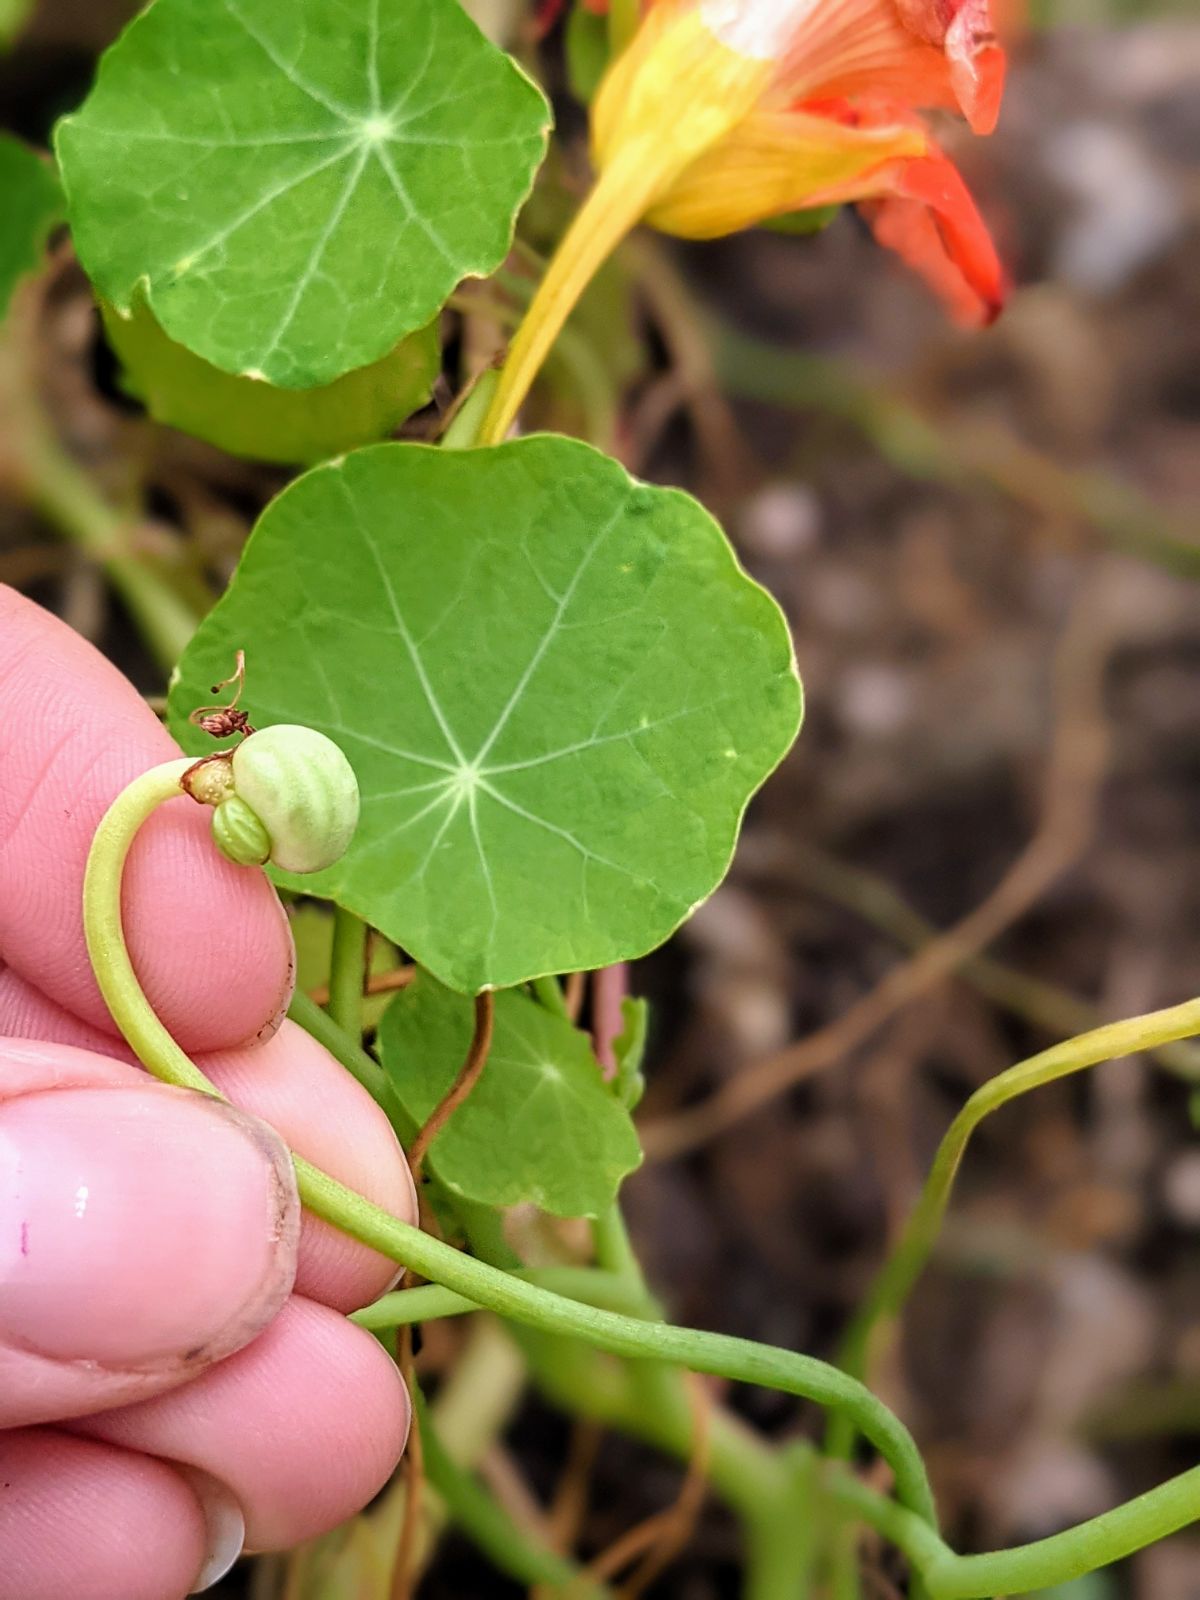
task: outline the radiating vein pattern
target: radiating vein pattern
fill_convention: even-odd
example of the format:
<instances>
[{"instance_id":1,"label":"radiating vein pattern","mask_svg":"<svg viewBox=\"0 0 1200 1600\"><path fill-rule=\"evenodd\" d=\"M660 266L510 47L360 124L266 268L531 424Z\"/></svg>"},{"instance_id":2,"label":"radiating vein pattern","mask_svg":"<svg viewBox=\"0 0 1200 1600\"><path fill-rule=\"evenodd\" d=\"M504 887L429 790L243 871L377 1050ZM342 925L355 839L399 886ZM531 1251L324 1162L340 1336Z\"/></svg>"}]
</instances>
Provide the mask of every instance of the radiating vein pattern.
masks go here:
<instances>
[{"instance_id":1,"label":"radiating vein pattern","mask_svg":"<svg viewBox=\"0 0 1200 1600\"><path fill-rule=\"evenodd\" d=\"M432 1146L429 1159L440 1181L458 1193L487 1204L509 1206L528 1200L560 1216L598 1215L610 1202L622 1177L639 1163L640 1150L628 1113L596 1072L589 1037L515 989L496 996L493 1039L485 1069L470 1097ZM473 1027L472 1002L450 992L423 971L386 1013L379 1033L382 1062L413 1121L423 1122L452 1083L466 1051Z\"/></svg>"},{"instance_id":2,"label":"radiating vein pattern","mask_svg":"<svg viewBox=\"0 0 1200 1600\"><path fill-rule=\"evenodd\" d=\"M453 988L463 992L634 956L662 940L722 877L746 800L786 749L798 723L799 689L786 628L773 602L740 571L718 526L686 495L642 486L593 450L565 439L534 437L484 451L454 452L407 444L364 448L295 482L263 516L227 596L202 627L171 703L182 711L228 670L225 660L244 648L250 674L248 701L262 721L307 721L338 740L357 770L363 795L362 826L348 856L316 885L363 914ZM303 630L286 620L303 611Z\"/></svg>"},{"instance_id":3,"label":"radiating vein pattern","mask_svg":"<svg viewBox=\"0 0 1200 1600\"><path fill-rule=\"evenodd\" d=\"M288 387L314 387L383 357L406 335L427 324L462 276L488 274L507 254L515 215L543 153L549 113L539 92L509 59L482 37L456 0L365 0L355 7L328 0L155 0L105 56L95 87L80 111L60 124L57 141L79 256L105 297L125 313L140 294L169 335L218 367Z\"/></svg>"}]
</instances>

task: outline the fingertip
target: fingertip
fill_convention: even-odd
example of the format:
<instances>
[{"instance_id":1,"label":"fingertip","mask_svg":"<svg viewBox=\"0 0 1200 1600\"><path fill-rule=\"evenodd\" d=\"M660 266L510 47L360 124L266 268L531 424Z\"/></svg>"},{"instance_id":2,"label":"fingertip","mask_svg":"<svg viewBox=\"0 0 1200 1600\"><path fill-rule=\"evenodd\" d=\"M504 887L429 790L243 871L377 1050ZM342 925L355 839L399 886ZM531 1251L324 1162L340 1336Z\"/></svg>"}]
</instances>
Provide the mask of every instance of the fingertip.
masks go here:
<instances>
[{"instance_id":1,"label":"fingertip","mask_svg":"<svg viewBox=\"0 0 1200 1600\"><path fill-rule=\"evenodd\" d=\"M280 1550L331 1529L363 1507L388 1481L402 1453L411 1419L408 1392L393 1362L373 1337L325 1307L295 1296L257 1340L180 1390L91 1418L79 1425L88 1435L201 1469L224 1483L236 1497L245 1515L247 1549Z\"/></svg>"},{"instance_id":2,"label":"fingertip","mask_svg":"<svg viewBox=\"0 0 1200 1600\"><path fill-rule=\"evenodd\" d=\"M61 621L9 589L0 591L0 853L0 953L17 972L94 1027L115 1031L88 963L80 915L83 873L93 834L108 805L135 776L180 752L145 703L117 669ZM187 1050L226 1048L273 1032L290 996L294 954L285 915L263 874L231 865L211 844L207 812L182 796L151 819L131 850L124 892L125 923L134 964L152 1003Z\"/></svg>"},{"instance_id":3,"label":"fingertip","mask_svg":"<svg viewBox=\"0 0 1200 1600\"><path fill-rule=\"evenodd\" d=\"M278 1134L247 1112L215 1099L155 1083L136 1069L81 1050L38 1042L0 1041L0 1427L49 1422L113 1406L181 1384L255 1338L285 1302L294 1277L301 1214L291 1160Z\"/></svg>"},{"instance_id":4,"label":"fingertip","mask_svg":"<svg viewBox=\"0 0 1200 1600\"><path fill-rule=\"evenodd\" d=\"M276 1036L262 1047L224 1052L204 1057L202 1068L230 1099L274 1126L292 1149L400 1219L415 1223L418 1213L415 1186L393 1128L381 1108L326 1050L295 1023L285 1020ZM342 1311L355 1310L390 1287L398 1269L393 1261L365 1247L321 1219L304 1214L295 1291Z\"/></svg>"},{"instance_id":5,"label":"fingertip","mask_svg":"<svg viewBox=\"0 0 1200 1600\"><path fill-rule=\"evenodd\" d=\"M225 859L211 842L209 810L183 797L159 810L138 834L126 864L122 895L126 936L133 965L153 1007L188 1052L219 1050L264 1041L276 1033L290 1001L295 971L294 949L286 912L265 875L258 868L237 866Z\"/></svg>"},{"instance_id":6,"label":"fingertip","mask_svg":"<svg viewBox=\"0 0 1200 1600\"><path fill-rule=\"evenodd\" d=\"M140 1453L44 1427L0 1433L0 1478L4 1492L4 1515L0 1517L0 1595L6 1600L173 1600L192 1589L209 1558L208 1529L200 1501L175 1469Z\"/></svg>"}]
</instances>

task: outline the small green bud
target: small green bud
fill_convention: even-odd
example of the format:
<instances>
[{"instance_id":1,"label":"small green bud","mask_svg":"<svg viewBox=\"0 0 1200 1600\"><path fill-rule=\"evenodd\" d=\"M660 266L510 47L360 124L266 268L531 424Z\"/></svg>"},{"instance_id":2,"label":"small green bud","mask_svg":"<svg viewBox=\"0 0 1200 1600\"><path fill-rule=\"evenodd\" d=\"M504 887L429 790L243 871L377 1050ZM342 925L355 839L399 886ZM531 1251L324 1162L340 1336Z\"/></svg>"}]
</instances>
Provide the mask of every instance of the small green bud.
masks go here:
<instances>
[{"instance_id":1,"label":"small green bud","mask_svg":"<svg viewBox=\"0 0 1200 1600\"><path fill-rule=\"evenodd\" d=\"M340 748L323 734L301 725L277 725L257 730L232 752L232 767L236 796L251 810L269 838L271 863L293 873L321 871L344 855L359 819L359 796L356 775Z\"/></svg>"},{"instance_id":2,"label":"small green bud","mask_svg":"<svg viewBox=\"0 0 1200 1600\"><path fill-rule=\"evenodd\" d=\"M250 806L237 795L232 795L217 805L213 812L212 823L212 836L217 846L228 859L239 865L261 865L266 863L271 854L271 840L264 826Z\"/></svg>"}]
</instances>

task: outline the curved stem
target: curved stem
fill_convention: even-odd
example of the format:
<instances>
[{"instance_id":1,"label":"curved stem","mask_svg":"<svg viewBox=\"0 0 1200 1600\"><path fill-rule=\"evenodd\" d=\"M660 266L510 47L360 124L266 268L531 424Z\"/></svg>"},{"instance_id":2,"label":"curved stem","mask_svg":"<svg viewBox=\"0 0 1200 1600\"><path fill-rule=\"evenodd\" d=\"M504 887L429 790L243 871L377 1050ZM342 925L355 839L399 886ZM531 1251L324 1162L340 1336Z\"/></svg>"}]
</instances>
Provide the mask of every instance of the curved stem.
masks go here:
<instances>
[{"instance_id":1,"label":"curved stem","mask_svg":"<svg viewBox=\"0 0 1200 1600\"><path fill-rule=\"evenodd\" d=\"M293 1156L299 1194L310 1211L383 1254L478 1306L544 1333L558 1334L632 1360L657 1360L806 1397L843 1413L892 1465L900 1505L877 1495L842 1470L830 1478L842 1501L904 1549L918 1570L930 1600L978 1600L996 1593L1029 1593L1110 1564L1200 1518L1200 1467L1192 1470L1076 1528L1013 1550L958 1557L938 1537L929 1485L915 1443L898 1419L855 1378L814 1358L732 1337L658 1323L572 1301L464 1254L380 1209L301 1158ZM181 795L180 778L192 763L186 758L153 769L132 783L113 803L97 830L85 874L84 921L89 953L104 996L122 1033L151 1072L165 1081L220 1097L168 1033L151 1008L131 967L121 923L121 879L127 852L140 825L161 802ZM877 1293L870 1304L886 1308L919 1272L969 1133L986 1112L1035 1084L1110 1057L1200 1029L1200 1000L1178 1007L1097 1030L1013 1068L974 1095L943 1144L926 1199L907 1233L901 1268L890 1271L887 1294Z\"/></svg>"},{"instance_id":2,"label":"curved stem","mask_svg":"<svg viewBox=\"0 0 1200 1600\"><path fill-rule=\"evenodd\" d=\"M941 1142L926 1183L898 1243L853 1320L843 1342L840 1363L844 1370L861 1377L865 1369L871 1340L878 1326L896 1317L925 1266L934 1247L960 1165L971 1136L986 1116L1026 1092L1104 1061L1159 1046L1200 1033L1200 998L1179 1005L1103 1026L1056 1045L1003 1072L980 1087L960 1111ZM830 1427L830 1454L848 1456L853 1441L843 1417Z\"/></svg>"},{"instance_id":3,"label":"curved stem","mask_svg":"<svg viewBox=\"0 0 1200 1600\"><path fill-rule=\"evenodd\" d=\"M429 1148L458 1108L469 1098L487 1063L494 1029L495 1001L493 992L485 990L474 997L474 1029L467 1056L454 1082L426 1120L408 1149L408 1160L415 1180L419 1179L424 1160Z\"/></svg>"},{"instance_id":4,"label":"curved stem","mask_svg":"<svg viewBox=\"0 0 1200 1600\"><path fill-rule=\"evenodd\" d=\"M122 925L121 882L126 857L137 830L161 803L184 795L180 780L196 761L185 757L157 766L130 783L110 806L95 834L85 869L83 896L83 917L88 954L103 998L127 1042L146 1067L160 1080L221 1098L218 1093L171 1036L146 999L130 961Z\"/></svg>"},{"instance_id":5,"label":"curved stem","mask_svg":"<svg viewBox=\"0 0 1200 1600\"><path fill-rule=\"evenodd\" d=\"M547 1332L579 1338L604 1351L627 1358L664 1361L713 1375L781 1390L851 1414L855 1425L892 1465L899 1498L927 1521L934 1522L933 1501L923 1463L911 1435L893 1414L857 1380L814 1358L731 1336L649 1322L569 1301L468 1256L392 1216L296 1156L295 1167L301 1196L308 1209L391 1259L501 1315Z\"/></svg>"},{"instance_id":6,"label":"curved stem","mask_svg":"<svg viewBox=\"0 0 1200 1600\"><path fill-rule=\"evenodd\" d=\"M310 1211L405 1267L503 1316L548 1332L584 1339L598 1348L623 1357L665 1361L732 1380L760 1384L850 1412L854 1424L891 1463L900 1499L931 1524L936 1518L922 1458L905 1426L861 1383L815 1358L725 1335L658 1324L569 1301L468 1256L381 1209L298 1156L293 1156L299 1194ZM113 803L97 829L85 874L84 922L89 954L104 996L117 1025L148 1070L165 1081L218 1094L178 1046L153 1011L133 972L121 924L121 879L125 860L137 830L158 805L180 794L179 779L192 763L185 758L155 768L134 781Z\"/></svg>"},{"instance_id":7,"label":"curved stem","mask_svg":"<svg viewBox=\"0 0 1200 1600\"><path fill-rule=\"evenodd\" d=\"M1098 1517L1056 1535L1013 1549L963 1556L951 1552L925 1522L844 1471L830 1475L825 1489L902 1550L921 1574L931 1600L988 1600L995 1595L1020 1595L1052 1588L1118 1561L1190 1524L1200 1516L1200 1470L1198 1466Z\"/></svg>"},{"instance_id":8,"label":"curved stem","mask_svg":"<svg viewBox=\"0 0 1200 1600\"><path fill-rule=\"evenodd\" d=\"M1192 1001L1166 1010L1100 1027L1055 1046L997 1076L972 1095L943 1138L922 1193L898 1243L851 1324L843 1342L841 1365L852 1373L864 1375L873 1337L896 1318L932 1253L969 1139L984 1117L1016 1097L1046 1083L1117 1056L1170 1043L1200 1031L1200 1001ZM853 1449L855 1434L853 1422L840 1412L831 1418L827 1439L828 1454L847 1460ZM1102 1560L1080 1570L1090 1570Z\"/></svg>"},{"instance_id":9,"label":"curved stem","mask_svg":"<svg viewBox=\"0 0 1200 1600\"><path fill-rule=\"evenodd\" d=\"M665 145L655 152L640 144L629 148L603 172L572 221L555 254L511 345L479 434L479 443L494 444L504 439L541 366L588 283L622 239L634 227L662 183L664 170L678 164L676 155Z\"/></svg>"}]
</instances>

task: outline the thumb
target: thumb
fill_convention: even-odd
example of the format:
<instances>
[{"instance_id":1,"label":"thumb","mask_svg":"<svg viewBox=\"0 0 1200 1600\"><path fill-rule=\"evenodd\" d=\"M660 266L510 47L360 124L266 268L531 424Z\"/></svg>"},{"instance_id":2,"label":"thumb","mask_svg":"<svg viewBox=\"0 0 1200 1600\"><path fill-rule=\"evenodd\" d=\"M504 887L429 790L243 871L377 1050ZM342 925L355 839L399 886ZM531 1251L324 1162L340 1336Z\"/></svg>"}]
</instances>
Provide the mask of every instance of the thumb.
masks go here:
<instances>
[{"instance_id":1,"label":"thumb","mask_svg":"<svg viewBox=\"0 0 1200 1600\"><path fill-rule=\"evenodd\" d=\"M249 1114L205 1096L148 1082L143 1073L90 1052L54 1045L0 1039L0 1427L60 1420L122 1405L173 1388L249 1342L272 1320L288 1296L295 1275L300 1209L288 1153L275 1132Z\"/></svg>"}]
</instances>

